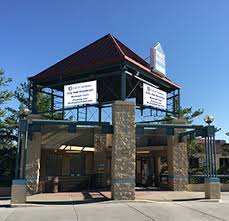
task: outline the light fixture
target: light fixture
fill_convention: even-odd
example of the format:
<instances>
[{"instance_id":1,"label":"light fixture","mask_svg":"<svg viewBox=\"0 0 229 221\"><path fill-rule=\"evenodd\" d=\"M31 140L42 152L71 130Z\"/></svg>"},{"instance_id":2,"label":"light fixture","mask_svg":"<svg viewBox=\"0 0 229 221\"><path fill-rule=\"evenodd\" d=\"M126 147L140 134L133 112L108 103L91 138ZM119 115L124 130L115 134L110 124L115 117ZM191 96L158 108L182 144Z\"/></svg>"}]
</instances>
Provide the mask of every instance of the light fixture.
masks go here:
<instances>
[{"instance_id":1,"label":"light fixture","mask_svg":"<svg viewBox=\"0 0 229 221\"><path fill-rule=\"evenodd\" d=\"M145 150L147 151L137 151L137 154L149 154L151 152L149 151Z\"/></svg>"},{"instance_id":2,"label":"light fixture","mask_svg":"<svg viewBox=\"0 0 229 221\"><path fill-rule=\"evenodd\" d=\"M214 121L214 117L211 115L206 115L204 119L205 122L209 125Z\"/></svg>"},{"instance_id":3,"label":"light fixture","mask_svg":"<svg viewBox=\"0 0 229 221\"><path fill-rule=\"evenodd\" d=\"M31 115L31 111L27 108L24 108L20 110L20 115L24 116L25 117L29 115L30 113Z\"/></svg>"},{"instance_id":4,"label":"light fixture","mask_svg":"<svg viewBox=\"0 0 229 221\"><path fill-rule=\"evenodd\" d=\"M64 150L65 152L78 151L79 151L94 152L95 150L95 148L93 147L89 147L75 146L66 145L62 145L58 148L61 150Z\"/></svg>"}]
</instances>

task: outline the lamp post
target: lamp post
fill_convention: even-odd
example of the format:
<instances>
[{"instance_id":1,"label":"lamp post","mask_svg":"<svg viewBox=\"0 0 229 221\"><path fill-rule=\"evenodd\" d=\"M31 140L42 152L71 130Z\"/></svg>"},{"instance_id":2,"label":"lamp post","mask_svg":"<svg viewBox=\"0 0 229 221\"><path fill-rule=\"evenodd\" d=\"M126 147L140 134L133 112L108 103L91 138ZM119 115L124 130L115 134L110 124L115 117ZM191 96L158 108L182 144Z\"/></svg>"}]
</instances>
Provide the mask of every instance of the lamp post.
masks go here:
<instances>
[{"instance_id":1,"label":"lamp post","mask_svg":"<svg viewBox=\"0 0 229 221\"><path fill-rule=\"evenodd\" d=\"M205 123L209 124L205 127L205 141L206 159L206 172L207 177L216 177L216 157L215 138L215 127L213 126L211 126L211 124L214 120L214 117L211 115L206 115L204 119Z\"/></svg>"},{"instance_id":2,"label":"lamp post","mask_svg":"<svg viewBox=\"0 0 229 221\"><path fill-rule=\"evenodd\" d=\"M217 178L216 161L216 155L215 136L215 126L211 125L215 118L211 115L206 115L204 119L204 120L207 125L205 128L205 144L206 164L206 169L205 188L205 197L211 199L220 199L220 181L218 177Z\"/></svg>"},{"instance_id":3,"label":"lamp post","mask_svg":"<svg viewBox=\"0 0 229 221\"><path fill-rule=\"evenodd\" d=\"M28 120L25 118L32 112L28 109L26 108L24 108L19 111L18 135L17 151L16 162L15 175L15 179L18 179L19 177L19 164L21 152L21 138L24 134L25 137L24 148L24 156L23 174L23 179L25 176L25 168L26 152L25 150L27 150L28 134Z\"/></svg>"},{"instance_id":4,"label":"lamp post","mask_svg":"<svg viewBox=\"0 0 229 221\"><path fill-rule=\"evenodd\" d=\"M25 177L26 171L26 159L27 155L28 137L28 122L27 117L30 113L30 110L26 109L22 109L19 114L20 115L19 119L18 128L18 135L17 154L16 163L15 174L15 178L12 182L11 193L11 205L19 204L23 204L26 203L26 175ZM22 147L24 150L23 163L22 174L19 173L19 164L21 159L21 155L22 155L21 151ZM21 139L23 139L23 142L21 142Z\"/></svg>"}]
</instances>

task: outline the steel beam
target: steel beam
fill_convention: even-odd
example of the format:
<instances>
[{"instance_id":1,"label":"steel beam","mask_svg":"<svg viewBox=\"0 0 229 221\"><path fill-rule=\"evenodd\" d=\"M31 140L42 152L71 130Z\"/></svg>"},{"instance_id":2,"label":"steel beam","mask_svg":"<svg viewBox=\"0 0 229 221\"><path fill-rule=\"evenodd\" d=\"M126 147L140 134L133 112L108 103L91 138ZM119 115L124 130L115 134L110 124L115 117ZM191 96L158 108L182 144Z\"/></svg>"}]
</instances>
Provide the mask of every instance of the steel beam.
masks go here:
<instances>
[{"instance_id":1,"label":"steel beam","mask_svg":"<svg viewBox=\"0 0 229 221\"><path fill-rule=\"evenodd\" d=\"M174 128L186 129L190 129L203 128L203 126L201 125L195 125L179 124L157 124L141 123L136 123L137 128L138 127L153 128L172 128L176 129Z\"/></svg>"},{"instance_id":2,"label":"steel beam","mask_svg":"<svg viewBox=\"0 0 229 221\"><path fill-rule=\"evenodd\" d=\"M32 124L47 125L68 125L85 126L97 126L102 125L107 126L105 125L110 125L110 123L108 122L102 122L100 123L96 121L76 121L60 120L46 120L38 119L34 119L33 121L32 119Z\"/></svg>"}]
</instances>

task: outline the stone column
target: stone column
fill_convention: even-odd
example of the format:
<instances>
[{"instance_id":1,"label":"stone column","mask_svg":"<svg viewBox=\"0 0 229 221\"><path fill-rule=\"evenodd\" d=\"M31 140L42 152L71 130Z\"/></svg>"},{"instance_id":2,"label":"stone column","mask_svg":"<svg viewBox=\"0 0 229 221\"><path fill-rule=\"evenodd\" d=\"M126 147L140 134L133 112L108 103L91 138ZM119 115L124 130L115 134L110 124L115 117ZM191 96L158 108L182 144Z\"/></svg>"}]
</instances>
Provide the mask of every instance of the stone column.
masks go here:
<instances>
[{"instance_id":1,"label":"stone column","mask_svg":"<svg viewBox=\"0 0 229 221\"><path fill-rule=\"evenodd\" d=\"M27 191L29 194L33 194L38 192L39 188L40 168L40 164L41 148L41 132L34 132L32 136L32 140L29 140L28 143L27 157L26 168L26 173L27 187Z\"/></svg>"},{"instance_id":2,"label":"stone column","mask_svg":"<svg viewBox=\"0 0 229 221\"><path fill-rule=\"evenodd\" d=\"M135 173L136 155L135 132L135 103L131 102L123 101L115 101L113 105L112 111L113 133L112 158L112 175L111 173L112 181L111 189L112 195L113 200L135 200Z\"/></svg>"},{"instance_id":3,"label":"stone column","mask_svg":"<svg viewBox=\"0 0 229 221\"><path fill-rule=\"evenodd\" d=\"M96 178L97 184L96 182L97 187L102 187L100 188L106 187L106 134L101 134L101 131L95 129L94 142L95 151L94 154L94 172L96 176Z\"/></svg>"},{"instance_id":4,"label":"stone column","mask_svg":"<svg viewBox=\"0 0 229 221\"><path fill-rule=\"evenodd\" d=\"M42 133L40 132L33 132L32 135L32 139L28 139L27 159L26 164L26 179L27 189L27 193L32 194L37 193L39 190L40 167L41 148L42 138ZM28 116L29 123L30 122L31 123L33 119L39 119L42 117L39 115L32 114Z\"/></svg>"},{"instance_id":5,"label":"stone column","mask_svg":"<svg viewBox=\"0 0 229 221\"><path fill-rule=\"evenodd\" d=\"M169 187L171 190L178 191L184 191L188 189L188 166L187 147L187 143L185 142L178 143L178 138L175 136L168 136L167 139L168 153L167 157L168 163Z\"/></svg>"}]
</instances>

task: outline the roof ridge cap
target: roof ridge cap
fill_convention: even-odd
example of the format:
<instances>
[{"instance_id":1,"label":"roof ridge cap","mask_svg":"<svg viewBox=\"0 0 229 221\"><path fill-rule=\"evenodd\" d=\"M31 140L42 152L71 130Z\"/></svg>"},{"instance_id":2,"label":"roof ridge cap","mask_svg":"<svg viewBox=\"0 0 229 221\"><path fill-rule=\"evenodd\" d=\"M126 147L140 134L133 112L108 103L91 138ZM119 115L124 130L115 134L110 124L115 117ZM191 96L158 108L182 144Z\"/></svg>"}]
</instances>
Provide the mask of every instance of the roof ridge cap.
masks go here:
<instances>
[{"instance_id":1,"label":"roof ridge cap","mask_svg":"<svg viewBox=\"0 0 229 221\"><path fill-rule=\"evenodd\" d=\"M114 43L116 48L121 56L124 57L126 56L122 49L121 48L118 44L114 36L110 34L109 35Z\"/></svg>"}]
</instances>

